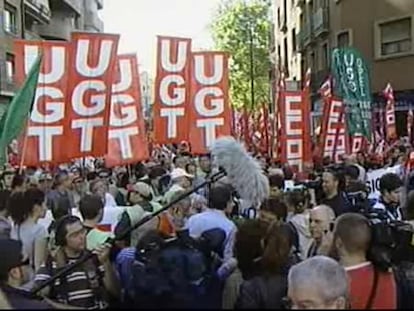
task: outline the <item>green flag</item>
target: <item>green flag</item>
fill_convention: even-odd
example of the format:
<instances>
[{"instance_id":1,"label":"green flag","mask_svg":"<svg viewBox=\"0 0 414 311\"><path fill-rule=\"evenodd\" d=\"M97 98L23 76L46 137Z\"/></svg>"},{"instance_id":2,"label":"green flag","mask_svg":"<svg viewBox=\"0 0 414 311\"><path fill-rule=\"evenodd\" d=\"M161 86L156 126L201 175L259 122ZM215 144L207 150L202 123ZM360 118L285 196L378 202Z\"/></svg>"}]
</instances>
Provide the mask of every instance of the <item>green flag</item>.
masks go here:
<instances>
[{"instance_id":1,"label":"green flag","mask_svg":"<svg viewBox=\"0 0 414 311\"><path fill-rule=\"evenodd\" d=\"M346 108L347 124L347 129L350 135L354 136L359 134L365 136L369 141L371 138L371 105L372 101L369 74L369 70L367 64L360 53L355 48L336 48L332 54L332 69L335 79L335 92L342 97Z\"/></svg>"},{"instance_id":2,"label":"green flag","mask_svg":"<svg viewBox=\"0 0 414 311\"><path fill-rule=\"evenodd\" d=\"M39 74L41 67L42 56L39 55L31 68L23 85L20 90L16 93L3 116L0 121L0 165L4 165L7 161L6 154L8 145L19 136L27 124L27 120L31 112L37 87Z\"/></svg>"}]
</instances>

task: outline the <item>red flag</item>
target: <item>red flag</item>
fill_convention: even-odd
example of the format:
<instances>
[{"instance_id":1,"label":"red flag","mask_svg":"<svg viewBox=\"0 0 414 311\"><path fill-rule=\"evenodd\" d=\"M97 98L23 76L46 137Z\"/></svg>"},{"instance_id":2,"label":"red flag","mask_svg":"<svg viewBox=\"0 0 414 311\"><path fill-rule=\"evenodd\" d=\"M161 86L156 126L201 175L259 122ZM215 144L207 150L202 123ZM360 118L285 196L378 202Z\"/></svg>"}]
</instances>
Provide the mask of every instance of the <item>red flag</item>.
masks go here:
<instances>
[{"instance_id":1,"label":"red flag","mask_svg":"<svg viewBox=\"0 0 414 311\"><path fill-rule=\"evenodd\" d=\"M412 130L414 121L414 117L412 109L410 108L407 114L407 135L409 139L410 144L412 140Z\"/></svg>"},{"instance_id":2,"label":"red flag","mask_svg":"<svg viewBox=\"0 0 414 311\"><path fill-rule=\"evenodd\" d=\"M109 135L108 152L105 158L105 164L110 167L134 163L145 160L149 158L149 153L141 102L141 94L137 60L136 55L130 55L126 54L117 56L116 76L112 89L112 99L110 120Z\"/></svg>"},{"instance_id":3,"label":"red flag","mask_svg":"<svg viewBox=\"0 0 414 311\"><path fill-rule=\"evenodd\" d=\"M59 164L69 161L67 155L68 137L64 135L65 105L65 95L67 91L68 77L68 73L66 69L68 65L69 43L64 42L46 41L38 41L16 40L14 44L14 49L16 69L16 79L18 83L23 83L27 74L31 67L31 62L36 58L39 53L43 53L42 65L32 111L25 134L26 135L26 149L31 151L25 153L23 166L31 165L36 166L40 164L47 163ZM20 143L20 151L23 147L23 140Z\"/></svg>"},{"instance_id":4,"label":"red flag","mask_svg":"<svg viewBox=\"0 0 414 311\"><path fill-rule=\"evenodd\" d=\"M322 97L324 100L331 98L333 94L332 89L332 79L330 75L321 86L318 91L318 92Z\"/></svg>"},{"instance_id":5,"label":"red flag","mask_svg":"<svg viewBox=\"0 0 414 311\"><path fill-rule=\"evenodd\" d=\"M393 90L390 83L389 82L383 92L384 96L385 97L387 101L386 108L386 120L385 118L386 124L386 136L387 140L394 140L397 136L396 132L395 113L395 100Z\"/></svg>"},{"instance_id":6,"label":"red flag","mask_svg":"<svg viewBox=\"0 0 414 311\"><path fill-rule=\"evenodd\" d=\"M67 144L65 148L70 158L80 158L89 156L96 157L104 156L107 152L108 140L108 132L112 91L112 85L115 69L119 35L80 32L72 33L70 47L68 73L68 87L66 95L64 129Z\"/></svg>"},{"instance_id":7,"label":"red flag","mask_svg":"<svg viewBox=\"0 0 414 311\"><path fill-rule=\"evenodd\" d=\"M157 64L157 72L155 82L155 97L153 113L154 125L154 141L161 144L174 143L179 143L184 140L188 140L189 127L188 120L188 113L190 106L190 101L189 97L190 93L191 77L191 39L182 38L162 37L158 36Z\"/></svg>"},{"instance_id":8,"label":"red flag","mask_svg":"<svg viewBox=\"0 0 414 311\"><path fill-rule=\"evenodd\" d=\"M193 153L198 154L206 153L211 144L220 136L224 136L231 135L231 112L229 102L229 75L228 64L229 54L222 52L198 52L192 54L192 58L191 67L193 71L191 82L191 103L189 111L189 123L191 127L189 131L189 140L191 144L191 149Z\"/></svg>"}]
</instances>

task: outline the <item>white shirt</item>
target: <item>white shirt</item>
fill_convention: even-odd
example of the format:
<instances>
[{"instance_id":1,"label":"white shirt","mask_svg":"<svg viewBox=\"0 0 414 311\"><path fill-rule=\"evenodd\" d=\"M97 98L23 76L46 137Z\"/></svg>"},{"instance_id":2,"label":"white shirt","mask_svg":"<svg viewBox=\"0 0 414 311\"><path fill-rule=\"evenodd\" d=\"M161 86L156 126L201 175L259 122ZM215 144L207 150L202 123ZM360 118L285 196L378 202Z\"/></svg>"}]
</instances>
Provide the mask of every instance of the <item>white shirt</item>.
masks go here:
<instances>
[{"instance_id":1,"label":"white shirt","mask_svg":"<svg viewBox=\"0 0 414 311\"><path fill-rule=\"evenodd\" d=\"M108 193L105 193L105 207L109 207L110 208L117 207L117 204L112 194Z\"/></svg>"}]
</instances>

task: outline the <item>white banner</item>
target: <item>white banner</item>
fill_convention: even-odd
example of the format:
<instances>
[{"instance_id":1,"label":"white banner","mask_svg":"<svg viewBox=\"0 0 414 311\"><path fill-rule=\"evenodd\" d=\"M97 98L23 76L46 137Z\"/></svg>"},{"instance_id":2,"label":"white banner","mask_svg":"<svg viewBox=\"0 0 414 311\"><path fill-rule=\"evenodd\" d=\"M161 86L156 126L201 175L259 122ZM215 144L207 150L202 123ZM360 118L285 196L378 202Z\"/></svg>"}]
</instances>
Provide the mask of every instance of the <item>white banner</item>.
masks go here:
<instances>
[{"instance_id":1,"label":"white banner","mask_svg":"<svg viewBox=\"0 0 414 311\"><path fill-rule=\"evenodd\" d=\"M394 173L398 175L400 175L401 171L401 165L397 165L392 167L375 170L367 173L367 181L366 183L369 188L370 191L369 196L370 199L375 199L379 198L380 194L379 189L379 181L382 176L387 173Z\"/></svg>"}]
</instances>

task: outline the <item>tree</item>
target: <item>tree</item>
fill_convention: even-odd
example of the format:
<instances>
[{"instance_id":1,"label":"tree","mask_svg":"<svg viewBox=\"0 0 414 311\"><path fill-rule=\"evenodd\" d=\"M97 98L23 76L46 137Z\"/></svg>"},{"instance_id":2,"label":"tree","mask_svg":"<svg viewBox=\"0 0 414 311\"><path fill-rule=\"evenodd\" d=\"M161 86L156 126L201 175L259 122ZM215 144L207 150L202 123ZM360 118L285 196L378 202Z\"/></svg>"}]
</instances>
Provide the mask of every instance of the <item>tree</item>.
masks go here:
<instances>
[{"instance_id":1,"label":"tree","mask_svg":"<svg viewBox=\"0 0 414 311\"><path fill-rule=\"evenodd\" d=\"M271 66L270 55L270 42L271 22L269 16L271 5L270 0L223 0L219 6L211 24L213 39L217 49L229 52L231 57L230 64L230 91L231 101L234 106L238 108L246 106L253 110L263 102L270 103L270 88L269 73ZM251 84L252 76L254 81L253 94Z\"/></svg>"}]
</instances>

